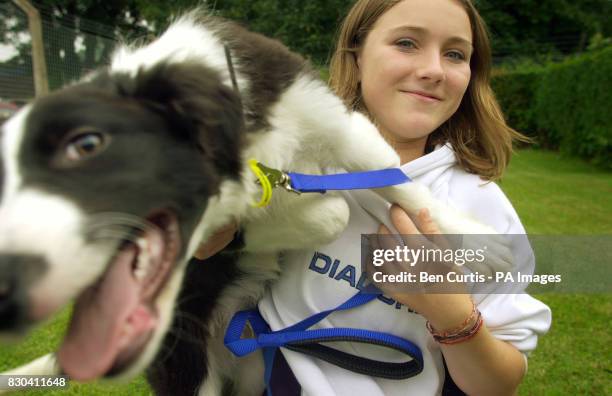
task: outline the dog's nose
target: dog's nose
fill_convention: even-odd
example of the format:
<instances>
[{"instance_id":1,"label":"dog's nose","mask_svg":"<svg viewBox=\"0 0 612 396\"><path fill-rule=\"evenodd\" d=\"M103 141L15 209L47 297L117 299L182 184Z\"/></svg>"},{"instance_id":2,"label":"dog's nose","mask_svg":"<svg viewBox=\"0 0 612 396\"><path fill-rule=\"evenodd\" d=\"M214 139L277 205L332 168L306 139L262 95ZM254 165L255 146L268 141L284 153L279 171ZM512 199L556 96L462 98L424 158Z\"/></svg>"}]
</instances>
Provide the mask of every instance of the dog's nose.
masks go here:
<instances>
[{"instance_id":1,"label":"dog's nose","mask_svg":"<svg viewBox=\"0 0 612 396\"><path fill-rule=\"evenodd\" d=\"M0 274L0 330L6 330L12 327L19 322L19 302L17 296L16 278L10 274Z\"/></svg>"},{"instance_id":2,"label":"dog's nose","mask_svg":"<svg viewBox=\"0 0 612 396\"><path fill-rule=\"evenodd\" d=\"M33 282L44 270L46 266L43 258L39 256L7 254L0 254L0 331L20 330L27 321L27 310L28 306L27 295L27 290Z\"/></svg>"}]
</instances>

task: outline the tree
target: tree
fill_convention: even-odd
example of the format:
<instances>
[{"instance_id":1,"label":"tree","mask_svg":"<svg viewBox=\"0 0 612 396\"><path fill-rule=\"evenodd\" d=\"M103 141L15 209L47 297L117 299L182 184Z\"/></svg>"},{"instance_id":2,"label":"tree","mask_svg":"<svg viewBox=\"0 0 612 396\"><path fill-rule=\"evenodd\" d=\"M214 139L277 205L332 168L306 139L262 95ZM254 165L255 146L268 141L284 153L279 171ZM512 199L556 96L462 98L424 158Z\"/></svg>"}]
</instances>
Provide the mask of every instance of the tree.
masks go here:
<instances>
[{"instance_id":1,"label":"tree","mask_svg":"<svg viewBox=\"0 0 612 396\"><path fill-rule=\"evenodd\" d=\"M164 0L32 0L41 13L51 88L57 88L81 76L87 71L106 62L118 36L133 38L158 33L166 27L169 19L181 11L198 5L207 7L217 14L240 22L253 30L281 40L292 49L310 58L317 64L323 64L328 60L340 22L354 0L175 0L171 2ZM612 33L612 26L609 22L612 11L612 0L473 0L492 31L493 53L498 61L519 57L531 57L541 54L553 53L561 56L586 49L591 38L599 34L600 42L606 42ZM15 9L0 3L0 43L10 44L17 48L18 56L4 64L27 67L30 44L19 41L19 32L28 32L25 18Z\"/></svg>"},{"instance_id":2,"label":"tree","mask_svg":"<svg viewBox=\"0 0 612 396\"><path fill-rule=\"evenodd\" d=\"M216 12L223 16L239 21L253 30L280 40L292 49L310 58L318 64L324 64L328 59L334 43L336 33L342 18L345 14L353 1L349 0L311 0L307 1L293 0L264 0L260 1L238 0L218 0L214 2Z\"/></svg>"},{"instance_id":3,"label":"tree","mask_svg":"<svg viewBox=\"0 0 612 396\"><path fill-rule=\"evenodd\" d=\"M531 57L538 54L551 53L561 55L584 51L589 43L589 39L599 33L608 38L612 32L610 17L612 13L612 2L608 0L477 0L476 5L487 23L492 34L493 53L496 57L501 59L509 57Z\"/></svg>"},{"instance_id":4,"label":"tree","mask_svg":"<svg viewBox=\"0 0 612 396\"><path fill-rule=\"evenodd\" d=\"M39 11L41 15L50 87L56 89L80 77L86 72L106 61L116 43L116 38L121 35L139 36L147 33L146 28L139 24L140 13L134 0L115 0L111 1L95 0L38 0L32 2ZM19 38L27 33L27 19L21 11L9 3L4 5L0 25L0 39L3 43L11 45L17 50L17 55L6 63L14 65L19 64L27 68L30 57L30 43Z\"/></svg>"}]
</instances>

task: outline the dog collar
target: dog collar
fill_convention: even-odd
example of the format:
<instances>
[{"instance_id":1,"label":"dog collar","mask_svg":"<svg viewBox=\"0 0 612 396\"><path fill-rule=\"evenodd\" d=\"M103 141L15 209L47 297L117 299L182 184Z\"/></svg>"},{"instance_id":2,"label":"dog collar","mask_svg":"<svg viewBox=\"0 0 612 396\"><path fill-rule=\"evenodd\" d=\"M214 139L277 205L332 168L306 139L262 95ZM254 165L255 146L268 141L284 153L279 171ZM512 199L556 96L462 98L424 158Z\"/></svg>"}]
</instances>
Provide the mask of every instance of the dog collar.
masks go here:
<instances>
[{"instance_id":1,"label":"dog collar","mask_svg":"<svg viewBox=\"0 0 612 396\"><path fill-rule=\"evenodd\" d=\"M240 93L236 77L230 52L228 45L224 45L224 50L230 76L233 88L237 95L240 97Z\"/></svg>"}]
</instances>

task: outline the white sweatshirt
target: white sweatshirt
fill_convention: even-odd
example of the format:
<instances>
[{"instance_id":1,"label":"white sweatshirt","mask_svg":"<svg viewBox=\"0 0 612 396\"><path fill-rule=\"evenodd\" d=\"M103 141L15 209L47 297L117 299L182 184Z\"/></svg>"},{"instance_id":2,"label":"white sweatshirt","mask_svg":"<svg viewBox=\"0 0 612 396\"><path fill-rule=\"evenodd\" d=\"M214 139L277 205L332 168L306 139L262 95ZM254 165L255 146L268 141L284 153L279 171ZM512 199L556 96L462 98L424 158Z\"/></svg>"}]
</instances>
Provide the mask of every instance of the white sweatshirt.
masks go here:
<instances>
[{"instance_id":1,"label":"white sweatshirt","mask_svg":"<svg viewBox=\"0 0 612 396\"><path fill-rule=\"evenodd\" d=\"M316 313L337 306L359 291L355 288L361 276L360 253L361 234L376 233L381 222L394 231L389 216L390 204L371 191L360 190L344 193L350 208L349 227L332 243L311 251L290 253L283 256L283 275L259 303L259 310L274 331L282 329ZM302 395L390 396L395 395L437 395L442 391L444 370L440 348L426 329L424 318L389 298L382 297L362 306L346 311L333 313L312 328L349 327L383 331L408 339L418 345L423 352L424 368L420 375L404 380L387 380L353 373L323 361L295 352L281 349L302 388ZM457 166L455 156L449 144L400 167L415 182L428 186L436 198L466 213L503 234L525 234L524 229L513 207L496 183L485 183L477 175L469 174ZM526 294L493 294L473 296L488 328L496 338L509 342L526 355L536 347L538 334L546 333L551 323L551 311L546 305ZM408 356L396 351L369 345L345 342L329 345L353 354L378 360L402 362L408 360Z\"/></svg>"}]
</instances>

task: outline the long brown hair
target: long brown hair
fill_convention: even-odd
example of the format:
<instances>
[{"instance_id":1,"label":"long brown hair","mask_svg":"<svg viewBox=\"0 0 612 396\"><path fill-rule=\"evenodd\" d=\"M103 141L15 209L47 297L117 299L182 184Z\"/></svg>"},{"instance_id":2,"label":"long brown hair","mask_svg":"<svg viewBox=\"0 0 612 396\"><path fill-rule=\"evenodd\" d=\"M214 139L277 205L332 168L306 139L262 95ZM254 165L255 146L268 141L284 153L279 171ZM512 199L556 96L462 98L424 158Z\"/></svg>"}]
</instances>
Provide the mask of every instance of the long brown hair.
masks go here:
<instances>
[{"instance_id":1,"label":"long brown hair","mask_svg":"<svg viewBox=\"0 0 612 396\"><path fill-rule=\"evenodd\" d=\"M461 4L469 17L473 38L474 51L470 60L471 78L465 94L457 111L428 137L428 148L439 143L450 142L456 154L459 165L468 172L480 175L484 180L495 180L500 178L508 165L512 152L513 140L528 141L524 136L507 125L499 105L490 86L491 68L491 50L486 24L470 0L455 0ZM361 112L368 113L362 101L359 80L359 73L356 60L368 34L379 17L402 0L357 0L345 18L340 29L336 48L331 59L329 84L336 94L340 96L348 107Z\"/></svg>"}]
</instances>

